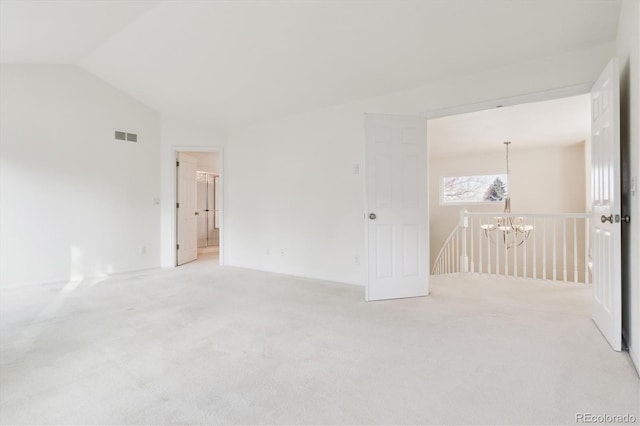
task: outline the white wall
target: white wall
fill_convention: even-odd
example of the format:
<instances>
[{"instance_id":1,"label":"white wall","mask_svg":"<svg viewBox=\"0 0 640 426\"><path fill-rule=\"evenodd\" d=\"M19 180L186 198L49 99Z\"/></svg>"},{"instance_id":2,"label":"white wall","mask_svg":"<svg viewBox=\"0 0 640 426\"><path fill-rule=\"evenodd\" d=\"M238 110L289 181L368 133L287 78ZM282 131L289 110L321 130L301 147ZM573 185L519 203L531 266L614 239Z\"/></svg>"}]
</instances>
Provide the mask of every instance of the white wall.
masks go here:
<instances>
[{"instance_id":1,"label":"white wall","mask_svg":"<svg viewBox=\"0 0 640 426\"><path fill-rule=\"evenodd\" d=\"M571 146L524 150L510 149L510 174L509 191L511 195L511 208L514 213L584 213L586 195L584 142ZM503 204L440 205L440 183L443 176L505 173L505 166L504 150L493 153L478 155L431 158L429 162L430 197L430 247L432 264L446 239L458 222L460 210L464 208L471 212L502 212Z\"/></svg>"},{"instance_id":2,"label":"white wall","mask_svg":"<svg viewBox=\"0 0 640 426\"><path fill-rule=\"evenodd\" d=\"M0 69L0 213L0 282L4 285L70 280L159 266L159 180L160 126L159 115L76 66L15 66L3 65ZM114 128L139 132L139 143L133 143L114 140ZM146 254L141 253L141 247L146 247Z\"/></svg>"},{"instance_id":3,"label":"white wall","mask_svg":"<svg viewBox=\"0 0 640 426\"><path fill-rule=\"evenodd\" d=\"M364 238L363 234L364 192L363 175L354 175L353 168L356 163L362 164L364 156L363 113L418 114L439 109L579 85L590 86L614 52L615 46L607 44L562 55L514 65L389 95L231 129L225 154L226 186L225 192L226 236L226 263L241 266L357 284L363 284L363 268L355 263L355 255L363 259Z\"/></svg>"},{"instance_id":4,"label":"white wall","mask_svg":"<svg viewBox=\"0 0 640 426\"><path fill-rule=\"evenodd\" d=\"M636 0L624 0L622 5L618 32L617 53L619 59L621 87L621 148L623 163L623 181L630 182L632 177L637 181L640 175L640 3ZM627 303L623 304L623 332L636 368L640 373L640 261L640 194L632 195L628 184L623 184L623 213L631 216L630 225L623 224L623 251L626 255L627 261L623 263L623 300Z\"/></svg>"},{"instance_id":5,"label":"white wall","mask_svg":"<svg viewBox=\"0 0 640 426\"><path fill-rule=\"evenodd\" d=\"M161 163L160 167L162 188L161 217L161 266L166 267L172 267L176 265L176 248L175 230L176 218L175 213L176 197L175 186L176 176L175 171L176 151L205 152L216 149L222 160L218 162L220 174L224 169L224 156L222 151L227 139L227 133L223 130L212 128L163 115L161 123ZM224 176L220 182L224 193ZM224 221L220 224L224 227Z\"/></svg>"}]
</instances>

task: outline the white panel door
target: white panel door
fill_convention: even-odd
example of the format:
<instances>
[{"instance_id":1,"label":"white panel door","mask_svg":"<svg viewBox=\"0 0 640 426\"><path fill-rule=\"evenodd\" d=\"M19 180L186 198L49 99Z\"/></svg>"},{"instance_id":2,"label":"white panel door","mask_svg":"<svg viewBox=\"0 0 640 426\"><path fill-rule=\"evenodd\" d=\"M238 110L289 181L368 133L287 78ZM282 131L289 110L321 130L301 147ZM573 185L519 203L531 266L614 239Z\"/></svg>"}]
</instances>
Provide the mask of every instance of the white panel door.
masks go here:
<instances>
[{"instance_id":1,"label":"white panel door","mask_svg":"<svg viewBox=\"0 0 640 426\"><path fill-rule=\"evenodd\" d=\"M197 259L197 244L198 240L197 229L197 162L196 158L184 153L178 153L177 180L177 264L180 265Z\"/></svg>"},{"instance_id":2,"label":"white panel door","mask_svg":"<svg viewBox=\"0 0 640 426\"><path fill-rule=\"evenodd\" d=\"M593 87L591 93L592 135L592 178L593 200L591 226L592 230L593 299L593 320L614 350L621 351L621 271L620 172L619 113L619 78L617 60L613 59L607 66Z\"/></svg>"},{"instance_id":3,"label":"white panel door","mask_svg":"<svg viewBox=\"0 0 640 426\"><path fill-rule=\"evenodd\" d=\"M367 264L367 280L366 297L367 301L428 295L429 262L427 146L425 118L389 115L367 114L365 118L366 136L366 182L367 210L366 214Z\"/></svg>"}]
</instances>

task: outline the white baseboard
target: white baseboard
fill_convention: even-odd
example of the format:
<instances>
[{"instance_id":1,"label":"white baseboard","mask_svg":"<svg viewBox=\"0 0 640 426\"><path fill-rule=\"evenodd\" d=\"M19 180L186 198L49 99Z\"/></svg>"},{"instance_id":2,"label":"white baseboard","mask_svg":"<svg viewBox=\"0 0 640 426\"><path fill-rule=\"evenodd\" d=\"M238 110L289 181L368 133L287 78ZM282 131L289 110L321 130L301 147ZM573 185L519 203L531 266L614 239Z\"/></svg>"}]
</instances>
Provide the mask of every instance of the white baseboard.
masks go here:
<instances>
[{"instance_id":1,"label":"white baseboard","mask_svg":"<svg viewBox=\"0 0 640 426\"><path fill-rule=\"evenodd\" d=\"M138 268L129 270L125 270L103 275L88 276L78 280L64 279L45 280L41 281L35 281L13 284L0 285L0 289L4 291L13 291L23 289L28 289L36 287L49 286L59 286L64 285L70 282L79 282L98 279L105 279L122 275L139 273L140 272L156 270L160 270L161 266L151 266L153 267Z\"/></svg>"},{"instance_id":2,"label":"white baseboard","mask_svg":"<svg viewBox=\"0 0 640 426\"><path fill-rule=\"evenodd\" d=\"M625 343L627 343L628 351L629 356L636 370L636 372L640 377L640 360L638 357L638 352L635 351L632 347L628 346L629 339L626 330L623 330L622 333Z\"/></svg>"},{"instance_id":3,"label":"white baseboard","mask_svg":"<svg viewBox=\"0 0 640 426\"><path fill-rule=\"evenodd\" d=\"M286 272L280 271L278 270L254 266L227 262L225 266L241 268L256 271L278 274L293 277L306 279L310 279L342 284L352 285L360 287L364 287L364 283L352 282L344 281L329 277L325 276L305 275Z\"/></svg>"},{"instance_id":4,"label":"white baseboard","mask_svg":"<svg viewBox=\"0 0 640 426\"><path fill-rule=\"evenodd\" d=\"M640 360L638 357L638 353L637 353L632 349L634 348L629 348L628 351L629 351L629 355L635 368L638 375L640 378Z\"/></svg>"}]
</instances>

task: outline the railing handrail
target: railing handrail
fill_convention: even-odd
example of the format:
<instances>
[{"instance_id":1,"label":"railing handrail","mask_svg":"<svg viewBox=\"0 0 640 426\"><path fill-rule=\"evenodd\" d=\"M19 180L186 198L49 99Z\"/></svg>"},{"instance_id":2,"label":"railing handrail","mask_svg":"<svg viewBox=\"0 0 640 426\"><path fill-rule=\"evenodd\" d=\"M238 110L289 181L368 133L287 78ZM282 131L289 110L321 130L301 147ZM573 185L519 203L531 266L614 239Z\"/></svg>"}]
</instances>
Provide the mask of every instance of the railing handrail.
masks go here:
<instances>
[{"instance_id":1,"label":"railing handrail","mask_svg":"<svg viewBox=\"0 0 640 426\"><path fill-rule=\"evenodd\" d=\"M521 217L544 218L589 218L593 215L590 213L514 213L486 212L467 212L466 214L469 216L479 216L502 217Z\"/></svg>"}]
</instances>

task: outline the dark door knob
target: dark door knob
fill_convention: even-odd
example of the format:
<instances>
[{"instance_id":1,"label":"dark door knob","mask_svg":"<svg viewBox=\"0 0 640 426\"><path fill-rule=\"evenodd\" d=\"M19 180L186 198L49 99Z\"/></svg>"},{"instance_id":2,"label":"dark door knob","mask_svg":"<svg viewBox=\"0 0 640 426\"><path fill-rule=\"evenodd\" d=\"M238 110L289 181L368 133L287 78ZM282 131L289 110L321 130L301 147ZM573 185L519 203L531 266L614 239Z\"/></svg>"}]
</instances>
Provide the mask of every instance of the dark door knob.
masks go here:
<instances>
[{"instance_id":1,"label":"dark door knob","mask_svg":"<svg viewBox=\"0 0 640 426\"><path fill-rule=\"evenodd\" d=\"M371 213L370 212L369 217L371 220L375 220L377 217L375 213Z\"/></svg>"},{"instance_id":2,"label":"dark door knob","mask_svg":"<svg viewBox=\"0 0 640 426\"><path fill-rule=\"evenodd\" d=\"M604 215L601 216L601 221L602 223L606 223L608 220L611 223L613 223L613 215L609 215L608 217Z\"/></svg>"}]
</instances>

